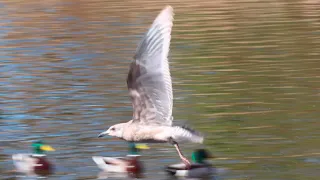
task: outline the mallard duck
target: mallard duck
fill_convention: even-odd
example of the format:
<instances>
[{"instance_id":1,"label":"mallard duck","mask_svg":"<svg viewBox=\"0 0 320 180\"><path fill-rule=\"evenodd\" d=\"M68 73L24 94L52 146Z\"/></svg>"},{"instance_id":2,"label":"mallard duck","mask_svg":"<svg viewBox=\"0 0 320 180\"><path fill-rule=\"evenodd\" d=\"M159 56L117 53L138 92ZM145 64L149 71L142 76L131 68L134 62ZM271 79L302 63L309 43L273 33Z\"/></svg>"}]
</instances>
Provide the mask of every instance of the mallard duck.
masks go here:
<instances>
[{"instance_id":1,"label":"mallard duck","mask_svg":"<svg viewBox=\"0 0 320 180\"><path fill-rule=\"evenodd\" d=\"M144 149L149 149L149 147L145 144L141 144L129 143L129 152L127 156L125 157L111 157L93 156L92 158L99 168L106 172L121 173L126 173L130 176L140 176L143 170L142 164L140 160L139 150Z\"/></svg>"},{"instance_id":2,"label":"mallard duck","mask_svg":"<svg viewBox=\"0 0 320 180\"><path fill-rule=\"evenodd\" d=\"M16 154L12 155L13 162L18 172L24 173L28 175L36 175L45 176L51 174L53 171L53 166L48 160L46 157L45 152L48 151L54 151L54 149L50 146L45 144L41 141L37 141L33 143L32 144L33 154Z\"/></svg>"},{"instance_id":3,"label":"mallard duck","mask_svg":"<svg viewBox=\"0 0 320 180\"><path fill-rule=\"evenodd\" d=\"M179 177L196 178L207 177L211 175L214 171L214 170L211 164L206 161L206 159L211 158L211 156L207 150L203 149L196 149L192 154L192 163L190 167L188 167L183 163L177 164L173 164L166 167L165 166L165 171L170 175Z\"/></svg>"}]
</instances>

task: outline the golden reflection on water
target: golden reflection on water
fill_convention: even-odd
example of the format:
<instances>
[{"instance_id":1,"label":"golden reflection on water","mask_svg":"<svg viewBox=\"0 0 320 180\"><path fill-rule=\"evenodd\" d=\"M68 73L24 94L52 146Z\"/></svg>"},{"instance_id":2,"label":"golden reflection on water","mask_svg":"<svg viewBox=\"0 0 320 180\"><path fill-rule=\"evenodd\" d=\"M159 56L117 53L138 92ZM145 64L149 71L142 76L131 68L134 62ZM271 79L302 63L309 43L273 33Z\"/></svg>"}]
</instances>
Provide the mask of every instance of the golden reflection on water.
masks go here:
<instances>
[{"instance_id":1,"label":"golden reflection on water","mask_svg":"<svg viewBox=\"0 0 320 180\"><path fill-rule=\"evenodd\" d=\"M174 120L186 121L208 135L205 144L218 157L214 162L219 166L230 168L231 172L223 176L227 179L241 179L245 178L264 179L316 179L319 162L318 126L320 92L320 35L319 0L282 1L276 0L259 1L255 0L243 1L196 1L192 0L180 1L126 1L76 0L58 1L54 0L36 1L9 0L0 2L0 73L1 80L0 93L2 118L0 125L1 140L0 163L1 178L12 178L10 154L27 150L30 140L44 138L59 149L51 155L59 165L55 178L66 178L89 179L95 178L98 171L91 160L92 155L119 155L126 152L125 145L114 139L94 139L99 131L116 122L129 120L132 113L125 82L129 63L139 40L158 12L167 4L172 5L176 12L172 38L171 53L171 65L175 95ZM164 174L158 174L167 163L178 161L174 151L167 146L156 145L151 150L145 153L145 162L160 165L148 168L149 178L156 179L164 179ZM189 155L194 145L186 145L185 152Z\"/></svg>"}]
</instances>

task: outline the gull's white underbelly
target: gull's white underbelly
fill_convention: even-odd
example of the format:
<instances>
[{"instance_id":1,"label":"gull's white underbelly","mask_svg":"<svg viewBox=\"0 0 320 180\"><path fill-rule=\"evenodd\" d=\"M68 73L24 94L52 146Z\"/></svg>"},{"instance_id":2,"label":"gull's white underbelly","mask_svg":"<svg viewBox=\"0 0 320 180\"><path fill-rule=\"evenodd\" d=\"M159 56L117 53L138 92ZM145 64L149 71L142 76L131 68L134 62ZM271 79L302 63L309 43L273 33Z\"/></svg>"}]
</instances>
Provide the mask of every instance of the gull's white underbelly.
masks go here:
<instances>
[{"instance_id":1,"label":"gull's white underbelly","mask_svg":"<svg viewBox=\"0 0 320 180\"><path fill-rule=\"evenodd\" d=\"M128 141L140 142L149 143L162 143L167 142L171 138L178 143L189 142L198 143L202 143L203 139L203 137L195 134L189 131L188 130L178 126L170 127L172 126L147 126L132 124L126 128L123 138Z\"/></svg>"}]
</instances>

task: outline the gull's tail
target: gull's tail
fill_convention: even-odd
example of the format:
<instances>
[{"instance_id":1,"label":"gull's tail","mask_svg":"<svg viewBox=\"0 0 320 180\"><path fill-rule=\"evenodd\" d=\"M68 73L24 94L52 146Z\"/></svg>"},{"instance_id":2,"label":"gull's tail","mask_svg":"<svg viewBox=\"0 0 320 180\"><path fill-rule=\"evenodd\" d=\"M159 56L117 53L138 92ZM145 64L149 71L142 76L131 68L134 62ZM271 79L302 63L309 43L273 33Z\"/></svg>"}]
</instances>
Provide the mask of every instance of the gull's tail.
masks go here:
<instances>
[{"instance_id":1,"label":"gull's tail","mask_svg":"<svg viewBox=\"0 0 320 180\"><path fill-rule=\"evenodd\" d=\"M185 126L175 126L174 125L172 135L173 133L173 139L179 143L183 142L187 142L198 143L202 144L204 139L203 135L199 132L194 130L189 127Z\"/></svg>"}]
</instances>

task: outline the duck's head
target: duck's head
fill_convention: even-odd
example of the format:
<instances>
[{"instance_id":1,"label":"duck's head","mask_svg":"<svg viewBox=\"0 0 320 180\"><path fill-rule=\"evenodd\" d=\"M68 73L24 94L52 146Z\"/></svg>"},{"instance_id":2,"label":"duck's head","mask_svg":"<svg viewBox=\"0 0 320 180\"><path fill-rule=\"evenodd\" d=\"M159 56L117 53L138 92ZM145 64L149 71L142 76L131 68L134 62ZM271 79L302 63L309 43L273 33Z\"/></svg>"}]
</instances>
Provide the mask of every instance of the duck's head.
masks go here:
<instances>
[{"instance_id":1,"label":"duck's head","mask_svg":"<svg viewBox=\"0 0 320 180\"><path fill-rule=\"evenodd\" d=\"M36 141L32 143L33 152L36 154L45 154L46 151L55 151L55 149L48 145L44 144L44 142L39 140L40 141Z\"/></svg>"},{"instance_id":2,"label":"duck's head","mask_svg":"<svg viewBox=\"0 0 320 180\"><path fill-rule=\"evenodd\" d=\"M145 144L144 144L136 143L138 144L131 142L129 144L129 150L128 154L131 155L139 155L139 151L142 150L149 149L149 147Z\"/></svg>"},{"instance_id":3,"label":"duck's head","mask_svg":"<svg viewBox=\"0 0 320 180\"><path fill-rule=\"evenodd\" d=\"M195 150L192 154L192 161L196 163L203 163L204 161L205 160L209 158L212 158L211 154L206 150L204 149L199 149Z\"/></svg>"}]
</instances>

